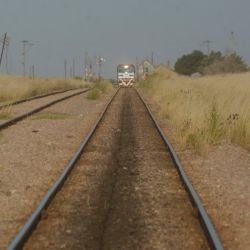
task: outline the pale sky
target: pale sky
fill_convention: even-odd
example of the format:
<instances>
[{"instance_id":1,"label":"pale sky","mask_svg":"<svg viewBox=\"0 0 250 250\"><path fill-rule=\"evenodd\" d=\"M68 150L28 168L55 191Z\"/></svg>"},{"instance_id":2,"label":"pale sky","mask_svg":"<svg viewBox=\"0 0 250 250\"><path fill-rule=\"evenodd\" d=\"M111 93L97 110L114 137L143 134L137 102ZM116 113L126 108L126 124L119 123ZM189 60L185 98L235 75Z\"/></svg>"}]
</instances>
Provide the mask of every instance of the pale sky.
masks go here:
<instances>
[{"instance_id":1,"label":"pale sky","mask_svg":"<svg viewBox=\"0 0 250 250\"><path fill-rule=\"evenodd\" d=\"M83 75L84 53L85 49L92 58L100 56L106 59L102 71L104 77L115 77L117 63L134 63L137 56L140 60L151 56L152 50L154 54L154 61L159 64L170 60L172 66L179 57L196 49L206 52L207 48L202 41L211 40L211 49L224 52L233 47L250 65L250 0L244 0L119 0L0 0L0 36L7 32L11 39L8 50L9 60L8 69L14 74L22 74L21 40L27 40L35 44L27 53L27 68L34 64L37 76L64 76L64 59L67 58L69 68L74 58L76 63L76 75ZM4 59L1 69L2 74L6 72ZM234 41L233 43L229 33L234 31Z\"/></svg>"}]
</instances>

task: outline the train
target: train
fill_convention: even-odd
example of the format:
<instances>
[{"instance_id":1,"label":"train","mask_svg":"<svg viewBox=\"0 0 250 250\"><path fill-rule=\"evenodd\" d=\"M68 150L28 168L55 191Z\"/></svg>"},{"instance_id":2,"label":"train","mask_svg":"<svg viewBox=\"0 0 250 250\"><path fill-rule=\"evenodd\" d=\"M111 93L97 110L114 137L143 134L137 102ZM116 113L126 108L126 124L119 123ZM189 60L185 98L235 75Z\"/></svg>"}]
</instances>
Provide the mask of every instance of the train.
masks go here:
<instances>
[{"instance_id":1,"label":"train","mask_svg":"<svg viewBox=\"0 0 250 250\"><path fill-rule=\"evenodd\" d=\"M121 64L117 66L117 84L120 86L127 87L131 87L135 84L136 78L135 66L132 64Z\"/></svg>"}]
</instances>

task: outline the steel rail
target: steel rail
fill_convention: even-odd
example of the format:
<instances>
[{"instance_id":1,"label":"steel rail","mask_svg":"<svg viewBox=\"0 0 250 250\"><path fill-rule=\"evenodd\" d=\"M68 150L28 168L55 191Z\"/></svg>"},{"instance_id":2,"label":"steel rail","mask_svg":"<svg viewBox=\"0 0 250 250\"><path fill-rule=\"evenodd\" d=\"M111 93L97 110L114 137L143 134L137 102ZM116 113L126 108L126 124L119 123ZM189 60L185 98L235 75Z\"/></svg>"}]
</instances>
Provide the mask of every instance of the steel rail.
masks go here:
<instances>
[{"instance_id":1,"label":"steel rail","mask_svg":"<svg viewBox=\"0 0 250 250\"><path fill-rule=\"evenodd\" d=\"M120 87L114 94L96 121L87 135L83 140L79 148L69 162L65 168L62 173L40 202L38 206L12 241L7 248L7 250L16 250L21 249L32 233L36 226L39 222L41 218L43 212L49 205L55 196L61 188L70 173L73 169L81 155L84 149L92 137L104 116L110 105L114 99L118 92Z\"/></svg>"},{"instance_id":2,"label":"steel rail","mask_svg":"<svg viewBox=\"0 0 250 250\"><path fill-rule=\"evenodd\" d=\"M22 99L12 102L7 103L0 106L0 110L6 107L12 106L15 105L26 102L46 97L53 95L64 93L70 91L80 89L78 88L72 88L72 89L56 91L49 93L35 96L24 99Z\"/></svg>"},{"instance_id":3,"label":"steel rail","mask_svg":"<svg viewBox=\"0 0 250 250\"><path fill-rule=\"evenodd\" d=\"M26 113L13 118L13 119L8 120L0 125L0 130L4 129L10 126L15 124L20 121L38 112L53 105L57 103L65 100L75 96L78 95L82 94L90 90L91 89L86 89L79 92L63 97L48 103L44 105L30 111Z\"/></svg>"},{"instance_id":4,"label":"steel rail","mask_svg":"<svg viewBox=\"0 0 250 250\"><path fill-rule=\"evenodd\" d=\"M165 134L161 128L149 107L146 103L144 99L136 88L135 89L139 97L143 103L153 122L170 153L172 159L178 172L184 186L187 191L194 206L197 209L200 221L201 224L206 236L211 249L222 250L224 249L223 245L218 233L215 228L202 203L197 192L195 190L188 178L180 161L173 147L170 143Z\"/></svg>"}]
</instances>

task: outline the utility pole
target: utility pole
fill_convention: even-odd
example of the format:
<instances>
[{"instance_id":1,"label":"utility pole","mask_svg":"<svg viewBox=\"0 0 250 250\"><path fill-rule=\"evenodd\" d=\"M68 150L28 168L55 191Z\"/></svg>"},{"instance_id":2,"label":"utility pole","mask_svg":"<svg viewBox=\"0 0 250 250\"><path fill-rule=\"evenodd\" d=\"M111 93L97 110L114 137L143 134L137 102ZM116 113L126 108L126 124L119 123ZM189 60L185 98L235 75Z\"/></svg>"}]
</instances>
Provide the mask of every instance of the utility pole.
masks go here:
<instances>
[{"instance_id":1,"label":"utility pole","mask_svg":"<svg viewBox=\"0 0 250 250\"><path fill-rule=\"evenodd\" d=\"M5 57L5 63L6 73L9 74L8 67L8 47L9 45L8 36L6 42Z\"/></svg>"},{"instance_id":2,"label":"utility pole","mask_svg":"<svg viewBox=\"0 0 250 250\"><path fill-rule=\"evenodd\" d=\"M36 78L35 77L35 66L33 65L29 67L29 77L32 79Z\"/></svg>"},{"instance_id":3,"label":"utility pole","mask_svg":"<svg viewBox=\"0 0 250 250\"><path fill-rule=\"evenodd\" d=\"M151 63L153 66L154 62L154 52L152 50L151 57Z\"/></svg>"},{"instance_id":4,"label":"utility pole","mask_svg":"<svg viewBox=\"0 0 250 250\"><path fill-rule=\"evenodd\" d=\"M73 57L73 64L72 68L73 66L72 73L74 79L75 76L75 59Z\"/></svg>"},{"instance_id":5,"label":"utility pole","mask_svg":"<svg viewBox=\"0 0 250 250\"><path fill-rule=\"evenodd\" d=\"M67 59L65 59L64 62L64 76L66 80L67 77Z\"/></svg>"},{"instance_id":6,"label":"utility pole","mask_svg":"<svg viewBox=\"0 0 250 250\"><path fill-rule=\"evenodd\" d=\"M230 32L231 40L231 45L230 54L234 54L235 52L235 44L234 31L232 31Z\"/></svg>"},{"instance_id":7,"label":"utility pole","mask_svg":"<svg viewBox=\"0 0 250 250\"><path fill-rule=\"evenodd\" d=\"M73 69L74 68L70 67L70 78L74 77L73 76Z\"/></svg>"},{"instance_id":8,"label":"utility pole","mask_svg":"<svg viewBox=\"0 0 250 250\"><path fill-rule=\"evenodd\" d=\"M136 57L136 77L137 79L135 80L139 81L139 64L138 57Z\"/></svg>"},{"instance_id":9,"label":"utility pole","mask_svg":"<svg viewBox=\"0 0 250 250\"><path fill-rule=\"evenodd\" d=\"M0 57L0 68L1 66L2 58L5 45L7 36L7 33L5 33L3 43L2 49Z\"/></svg>"},{"instance_id":10,"label":"utility pole","mask_svg":"<svg viewBox=\"0 0 250 250\"><path fill-rule=\"evenodd\" d=\"M4 44L4 40L5 40L5 44L4 48L5 52L5 65L6 73L9 74L8 65L8 47L10 44L10 38L7 34L6 32L6 38L4 34L4 37L0 39L0 41L3 45Z\"/></svg>"},{"instance_id":11,"label":"utility pole","mask_svg":"<svg viewBox=\"0 0 250 250\"><path fill-rule=\"evenodd\" d=\"M211 41L209 40L207 40L202 43L205 44L207 47L207 53L209 56L210 52L210 47Z\"/></svg>"},{"instance_id":12,"label":"utility pole","mask_svg":"<svg viewBox=\"0 0 250 250\"><path fill-rule=\"evenodd\" d=\"M36 66L32 65L32 79L36 78L35 77L35 67Z\"/></svg>"},{"instance_id":13,"label":"utility pole","mask_svg":"<svg viewBox=\"0 0 250 250\"><path fill-rule=\"evenodd\" d=\"M167 66L170 70L171 67L171 63L170 60L167 60Z\"/></svg>"},{"instance_id":14,"label":"utility pole","mask_svg":"<svg viewBox=\"0 0 250 250\"><path fill-rule=\"evenodd\" d=\"M26 74L26 52L27 54L29 47L30 49L32 45L33 47L33 43L28 42L30 41L24 40L22 42L23 46L22 50L23 62L22 60L23 70L23 75L25 78ZM28 45L28 49L27 47Z\"/></svg>"},{"instance_id":15,"label":"utility pole","mask_svg":"<svg viewBox=\"0 0 250 250\"><path fill-rule=\"evenodd\" d=\"M87 63L88 65L87 59L88 61L88 53L86 49L85 48L84 55L84 79L85 81L89 80L88 77L88 66Z\"/></svg>"}]
</instances>

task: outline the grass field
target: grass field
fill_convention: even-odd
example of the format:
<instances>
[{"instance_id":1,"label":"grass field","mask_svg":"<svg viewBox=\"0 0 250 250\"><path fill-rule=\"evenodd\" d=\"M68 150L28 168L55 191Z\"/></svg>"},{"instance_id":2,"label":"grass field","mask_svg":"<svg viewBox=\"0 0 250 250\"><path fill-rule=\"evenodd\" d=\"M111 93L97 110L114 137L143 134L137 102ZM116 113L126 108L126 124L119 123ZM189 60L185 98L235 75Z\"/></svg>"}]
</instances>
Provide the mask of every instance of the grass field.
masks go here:
<instances>
[{"instance_id":1,"label":"grass field","mask_svg":"<svg viewBox=\"0 0 250 250\"><path fill-rule=\"evenodd\" d=\"M193 78L178 76L173 72L161 69L139 84L153 99L159 106L161 116L169 123L173 131L176 141L185 148L190 147L200 153L206 152L206 149L211 145L218 144L224 142L231 142L242 146L250 150L250 73L233 74L225 75L209 76L193 79Z\"/></svg>"},{"instance_id":2,"label":"grass field","mask_svg":"<svg viewBox=\"0 0 250 250\"><path fill-rule=\"evenodd\" d=\"M34 96L49 93L54 91L65 90L75 88L85 87L87 85L83 81L75 79L66 79L68 80L57 78L52 78L46 79L40 78L32 79L20 77L12 76L0 76L0 102L5 102L17 100Z\"/></svg>"}]
</instances>

